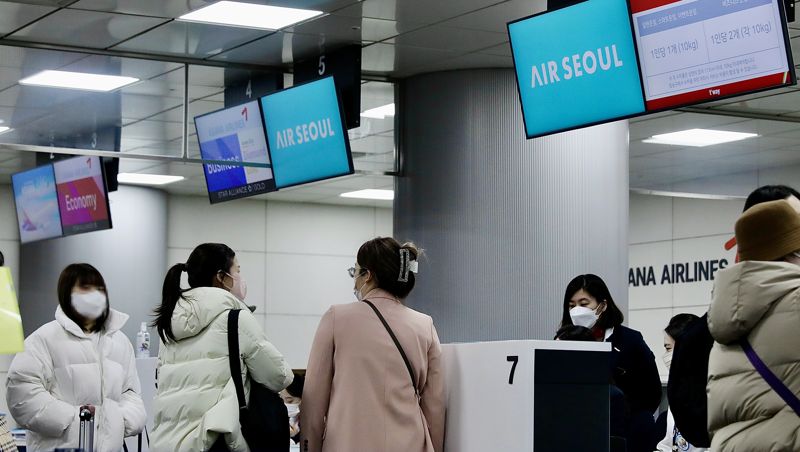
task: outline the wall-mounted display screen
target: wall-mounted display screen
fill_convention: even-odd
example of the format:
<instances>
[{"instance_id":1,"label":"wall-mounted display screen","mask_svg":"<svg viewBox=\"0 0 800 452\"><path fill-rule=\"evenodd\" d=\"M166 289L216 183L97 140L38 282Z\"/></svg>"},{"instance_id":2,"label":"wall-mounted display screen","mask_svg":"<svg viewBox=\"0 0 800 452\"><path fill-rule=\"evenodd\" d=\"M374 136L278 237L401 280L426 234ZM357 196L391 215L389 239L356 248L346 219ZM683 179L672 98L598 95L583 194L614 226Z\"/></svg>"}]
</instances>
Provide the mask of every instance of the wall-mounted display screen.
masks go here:
<instances>
[{"instance_id":1,"label":"wall-mounted display screen","mask_svg":"<svg viewBox=\"0 0 800 452\"><path fill-rule=\"evenodd\" d=\"M630 14L625 0L588 0L575 5L509 23L508 27L527 136L530 138L640 114L645 111L630 21Z\"/></svg>"},{"instance_id":2,"label":"wall-mounted display screen","mask_svg":"<svg viewBox=\"0 0 800 452\"><path fill-rule=\"evenodd\" d=\"M11 175L21 243L25 243L58 237L62 236L62 229L59 211L59 204L54 173L52 165L47 165Z\"/></svg>"},{"instance_id":3,"label":"wall-mounted display screen","mask_svg":"<svg viewBox=\"0 0 800 452\"><path fill-rule=\"evenodd\" d=\"M783 0L586 0L574 5L511 22L508 27L527 136L530 138L611 121L794 84L796 80L786 22Z\"/></svg>"},{"instance_id":4,"label":"wall-mounted display screen","mask_svg":"<svg viewBox=\"0 0 800 452\"><path fill-rule=\"evenodd\" d=\"M639 54L647 110L651 111L675 108L709 100L795 83L793 67L781 0L631 0L634 30Z\"/></svg>"},{"instance_id":5,"label":"wall-mounted display screen","mask_svg":"<svg viewBox=\"0 0 800 452\"><path fill-rule=\"evenodd\" d=\"M196 117L195 122L202 159L209 160L269 164L270 160L258 100L245 104ZM216 203L266 193L276 189L272 168L216 163L203 164L210 201Z\"/></svg>"},{"instance_id":6,"label":"wall-mounted display screen","mask_svg":"<svg viewBox=\"0 0 800 452\"><path fill-rule=\"evenodd\" d=\"M89 156L80 156L53 163L63 234L70 235L111 228L111 219L104 173L104 167L99 157Z\"/></svg>"},{"instance_id":7,"label":"wall-mounted display screen","mask_svg":"<svg viewBox=\"0 0 800 452\"><path fill-rule=\"evenodd\" d=\"M261 102L277 189L354 173L347 131L343 126L342 113L332 76L321 79L293 87L261 98Z\"/></svg>"}]
</instances>

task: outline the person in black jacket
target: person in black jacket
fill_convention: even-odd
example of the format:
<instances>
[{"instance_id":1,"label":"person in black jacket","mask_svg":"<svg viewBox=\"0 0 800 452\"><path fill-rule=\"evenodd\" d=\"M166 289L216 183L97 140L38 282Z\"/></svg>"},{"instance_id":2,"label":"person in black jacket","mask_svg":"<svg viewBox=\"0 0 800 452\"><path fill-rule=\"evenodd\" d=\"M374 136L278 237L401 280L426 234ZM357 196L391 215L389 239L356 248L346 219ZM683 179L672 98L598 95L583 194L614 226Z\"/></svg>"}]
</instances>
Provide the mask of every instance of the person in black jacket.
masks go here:
<instances>
[{"instance_id":1,"label":"person in black jacket","mask_svg":"<svg viewBox=\"0 0 800 452\"><path fill-rule=\"evenodd\" d=\"M604 281L596 275L587 274L575 277L568 285L565 292L561 326L576 325L591 329L594 338L599 341L612 342L611 363L611 376L618 387L624 393L629 412L627 431L627 452L652 452L658 439L655 430L654 415L661 402L661 384L654 355L645 342L640 332L623 326L624 316L615 303Z\"/></svg>"},{"instance_id":2,"label":"person in black jacket","mask_svg":"<svg viewBox=\"0 0 800 452\"><path fill-rule=\"evenodd\" d=\"M672 354L667 393L669 405L675 421L675 425L686 440L696 447L710 447L711 441L707 426L707 406L706 391L709 355L715 341L708 330L707 314L688 325L680 340L676 344ZM755 205L765 202L785 199L800 212L800 193L790 187L781 185L767 185L754 190L747 198L743 212Z\"/></svg>"}]
</instances>

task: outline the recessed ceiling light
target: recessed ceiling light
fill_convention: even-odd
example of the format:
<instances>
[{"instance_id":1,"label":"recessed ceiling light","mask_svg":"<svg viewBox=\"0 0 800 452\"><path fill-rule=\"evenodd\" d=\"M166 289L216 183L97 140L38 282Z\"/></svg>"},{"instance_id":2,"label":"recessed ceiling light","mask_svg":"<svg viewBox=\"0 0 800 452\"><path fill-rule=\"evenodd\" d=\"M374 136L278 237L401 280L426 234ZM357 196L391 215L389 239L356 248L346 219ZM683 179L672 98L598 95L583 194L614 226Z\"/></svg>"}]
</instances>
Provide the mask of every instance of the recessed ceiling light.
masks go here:
<instances>
[{"instance_id":1,"label":"recessed ceiling light","mask_svg":"<svg viewBox=\"0 0 800 452\"><path fill-rule=\"evenodd\" d=\"M646 143L651 143L673 145L684 146L701 147L737 141L759 136L757 134L706 129L691 129L681 131L656 135L642 141Z\"/></svg>"},{"instance_id":2,"label":"recessed ceiling light","mask_svg":"<svg viewBox=\"0 0 800 452\"><path fill-rule=\"evenodd\" d=\"M277 30L323 14L321 11L300 9L248 3L244 3L224 0L188 13L177 19L183 21L207 23L268 30Z\"/></svg>"},{"instance_id":3,"label":"recessed ceiling light","mask_svg":"<svg viewBox=\"0 0 800 452\"><path fill-rule=\"evenodd\" d=\"M12 130L14 130L9 127L5 126L0 126L0 134L3 134Z\"/></svg>"},{"instance_id":4,"label":"recessed ceiling light","mask_svg":"<svg viewBox=\"0 0 800 452\"><path fill-rule=\"evenodd\" d=\"M150 185L157 186L169 184L183 180L185 177L179 176L148 174L134 173L119 173L117 177L118 182L123 184L142 185Z\"/></svg>"},{"instance_id":5,"label":"recessed ceiling light","mask_svg":"<svg viewBox=\"0 0 800 452\"><path fill-rule=\"evenodd\" d=\"M354 191L352 192L342 193L339 197L350 198L364 199L385 200L394 200L394 190L372 189L365 189L363 190Z\"/></svg>"},{"instance_id":6,"label":"recessed ceiling light","mask_svg":"<svg viewBox=\"0 0 800 452\"><path fill-rule=\"evenodd\" d=\"M367 110L361 113L360 116L369 118L378 119L383 119L387 116L395 116L395 103L389 104Z\"/></svg>"},{"instance_id":7,"label":"recessed ceiling light","mask_svg":"<svg viewBox=\"0 0 800 452\"><path fill-rule=\"evenodd\" d=\"M81 90L105 92L112 91L133 83L139 81L139 79L132 77L87 73L50 70L46 70L23 79L19 81L19 84L49 87Z\"/></svg>"}]
</instances>

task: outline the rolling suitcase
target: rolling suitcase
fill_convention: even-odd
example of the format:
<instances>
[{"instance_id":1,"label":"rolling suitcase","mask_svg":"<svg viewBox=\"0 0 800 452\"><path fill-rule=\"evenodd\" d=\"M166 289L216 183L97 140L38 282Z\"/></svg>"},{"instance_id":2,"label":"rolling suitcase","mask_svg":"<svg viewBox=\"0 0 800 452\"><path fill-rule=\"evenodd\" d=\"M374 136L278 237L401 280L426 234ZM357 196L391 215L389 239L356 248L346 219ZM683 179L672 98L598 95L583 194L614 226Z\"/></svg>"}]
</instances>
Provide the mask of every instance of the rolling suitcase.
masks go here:
<instances>
[{"instance_id":1,"label":"rolling suitcase","mask_svg":"<svg viewBox=\"0 0 800 452\"><path fill-rule=\"evenodd\" d=\"M94 452L94 410L85 406L80 409L79 417L80 421L79 440L79 449L85 452Z\"/></svg>"}]
</instances>

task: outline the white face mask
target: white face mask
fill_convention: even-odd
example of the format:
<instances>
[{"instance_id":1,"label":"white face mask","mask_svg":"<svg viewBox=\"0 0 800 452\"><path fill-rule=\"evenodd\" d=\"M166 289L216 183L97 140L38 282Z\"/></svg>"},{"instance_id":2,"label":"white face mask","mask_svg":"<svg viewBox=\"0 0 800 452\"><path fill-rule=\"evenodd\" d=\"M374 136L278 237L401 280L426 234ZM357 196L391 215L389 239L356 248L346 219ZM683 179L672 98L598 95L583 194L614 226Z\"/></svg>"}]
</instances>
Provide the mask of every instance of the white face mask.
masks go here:
<instances>
[{"instance_id":1,"label":"white face mask","mask_svg":"<svg viewBox=\"0 0 800 452\"><path fill-rule=\"evenodd\" d=\"M359 301L363 301L364 297L360 289L354 289L353 291L355 298ZM363 284L362 287L363 289Z\"/></svg>"},{"instance_id":2,"label":"white face mask","mask_svg":"<svg viewBox=\"0 0 800 452\"><path fill-rule=\"evenodd\" d=\"M671 362L673 354L673 350L668 350L670 351L665 351L662 358L665 365L668 370L670 369Z\"/></svg>"},{"instance_id":3,"label":"white face mask","mask_svg":"<svg viewBox=\"0 0 800 452\"><path fill-rule=\"evenodd\" d=\"M76 312L83 317L89 320L96 320L107 310L107 298L105 294L97 290L94 290L86 293L72 293L71 298L72 305Z\"/></svg>"},{"instance_id":4,"label":"white face mask","mask_svg":"<svg viewBox=\"0 0 800 452\"><path fill-rule=\"evenodd\" d=\"M591 329L595 325L599 318L595 311L589 308L580 306L571 308L569 312L573 325L585 327Z\"/></svg>"},{"instance_id":5,"label":"white face mask","mask_svg":"<svg viewBox=\"0 0 800 452\"><path fill-rule=\"evenodd\" d=\"M295 417L300 414L299 413L300 411L299 404L296 403L292 404L286 403L285 405L287 409L288 415L291 418Z\"/></svg>"},{"instance_id":6,"label":"white face mask","mask_svg":"<svg viewBox=\"0 0 800 452\"><path fill-rule=\"evenodd\" d=\"M364 296L366 295L361 292L361 291L366 285L366 280L362 285L360 289L356 287L353 291L355 297L359 302L364 300ZM357 275L356 278L358 277Z\"/></svg>"}]
</instances>

